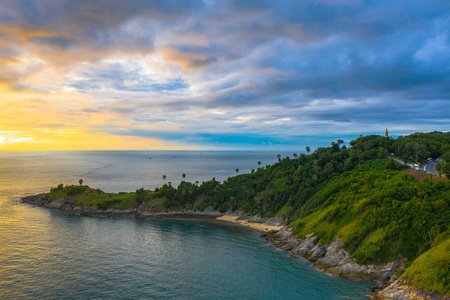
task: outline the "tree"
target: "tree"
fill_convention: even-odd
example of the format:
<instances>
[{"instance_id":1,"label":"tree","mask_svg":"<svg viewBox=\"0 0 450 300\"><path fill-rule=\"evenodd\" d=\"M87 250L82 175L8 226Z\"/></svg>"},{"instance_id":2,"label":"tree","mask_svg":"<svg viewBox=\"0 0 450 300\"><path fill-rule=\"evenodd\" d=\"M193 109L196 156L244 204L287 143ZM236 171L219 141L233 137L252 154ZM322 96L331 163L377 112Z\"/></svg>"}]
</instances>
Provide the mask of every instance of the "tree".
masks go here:
<instances>
[{"instance_id":1,"label":"tree","mask_svg":"<svg viewBox=\"0 0 450 300\"><path fill-rule=\"evenodd\" d=\"M200 181L195 181L195 183L198 187L199 182Z\"/></svg>"},{"instance_id":2,"label":"tree","mask_svg":"<svg viewBox=\"0 0 450 300\"><path fill-rule=\"evenodd\" d=\"M340 150L339 146L336 142L332 141L334 142L331 142L331 147L333 152L338 152Z\"/></svg>"},{"instance_id":3,"label":"tree","mask_svg":"<svg viewBox=\"0 0 450 300\"><path fill-rule=\"evenodd\" d=\"M327 174L329 174L333 173L334 167L332 163L330 162L329 162L325 165L324 170Z\"/></svg>"},{"instance_id":4,"label":"tree","mask_svg":"<svg viewBox=\"0 0 450 300\"><path fill-rule=\"evenodd\" d=\"M385 170L386 169L396 170L396 166L392 158L390 158L386 163L384 166Z\"/></svg>"},{"instance_id":5,"label":"tree","mask_svg":"<svg viewBox=\"0 0 450 300\"><path fill-rule=\"evenodd\" d=\"M279 153L277 156L278 161L282 160L281 159L281 155Z\"/></svg>"},{"instance_id":6,"label":"tree","mask_svg":"<svg viewBox=\"0 0 450 300\"><path fill-rule=\"evenodd\" d=\"M135 201L137 205L139 205L143 203L145 199L146 193L144 189L145 188L140 188L142 189L137 189L135 193Z\"/></svg>"},{"instance_id":7,"label":"tree","mask_svg":"<svg viewBox=\"0 0 450 300\"><path fill-rule=\"evenodd\" d=\"M186 175L184 172L182 175L183 180L184 178L185 180Z\"/></svg>"},{"instance_id":8,"label":"tree","mask_svg":"<svg viewBox=\"0 0 450 300\"><path fill-rule=\"evenodd\" d=\"M83 179L80 179L79 182L79 183L81 187L83 183Z\"/></svg>"},{"instance_id":9,"label":"tree","mask_svg":"<svg viewBox=\"0 0 450 300\"><path fill-rule=\"evenodd\" d=\"M450 162L446 162L441 168L441 172L445 174L446 174L446 176L449 180L450 178Z\"/></svg>"},{"instance_id":10,"label":"tree","mask_svg":"<svg viewBox=\"0 0 450 300\"><path fill-rule=\"evenodd\" d=\"M338 145L342 144L345 142L341 139L338 139L337 142Z\"/></svg>"},{"instance_id":11,"label":"tree","mask_svg":"<svg viewBox=\"0 0 450 300\"><path fill-rule=\"evenodd\" d=\"M298 154L297 153L293 153L293 157L296 158L298 157Z\"/></svg>"},{"instance_id":12,"label":"tree","mask_svg":"<svg viewBox=\"0 0 450 300\"><path fill-rule=\"evenodd\" d=\"M235 172L238 174L239 173L239 169L235 169Z\"/></svg>"},{"instance_id":13,"label":"tree","mask_svg":"<svg viewBox=\"0 0 450 300\"><path fill-rule=\"evenodd\" d=\"M163 175L162 177L164 181L164 185L165 183L166 175Z\"/></svg>"},{"instance_id":14,"label":"tree","mask_svg":"<svg viewBox=\"0 0 450 300\"><path fill-rule=\"evenodd\" d=\"M261 161L258 161L257 163L258 165L258 169L260 167L261 163Z\"/></svg>"},{"instance_id":15,"label":"tree","mask_svg":"<svg viewBox=\"0 0 450 300\"><path fill-rule=\"evenodd\" d=\"M305 146L307 147L305 148L307 153L308 155L310 151L311 151L309 146Z\"/></svg>"},{"instance_id":16,"label":"tree","mask_svg":"<svg viewBox=\"0 0 450 300\"><path fill-rule=\"evenodd\" d=\"M315 173L314 175L313 173L312 178L315 183L316 186L318 178L318 177Z\"/></svg>"}]
</instances>

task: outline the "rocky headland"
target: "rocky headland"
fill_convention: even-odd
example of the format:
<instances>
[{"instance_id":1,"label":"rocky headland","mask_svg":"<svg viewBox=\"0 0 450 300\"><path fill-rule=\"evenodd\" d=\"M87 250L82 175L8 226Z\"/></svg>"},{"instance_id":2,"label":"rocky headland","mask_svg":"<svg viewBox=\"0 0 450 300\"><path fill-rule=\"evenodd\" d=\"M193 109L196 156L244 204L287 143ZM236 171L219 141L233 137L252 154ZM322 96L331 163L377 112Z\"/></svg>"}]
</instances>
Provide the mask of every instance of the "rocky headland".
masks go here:
<instances>
[{"instance_id":1,"label":"rocky headland","mask_svg":"<svg viewBox=\"0 0 450 300\"><path fill-rule=\"evenodd\" d=\"M65 197L59 198L54 200L50 199L46 193L33 196L22 197L22 202L42 207L57 209L63 212L73 213L83 215L103 217L131 217L135 219L151 218L162 218L166 217L177 218L199 218L214 219L224 214L211 210L200 211L188 210L169 210L161 212L151 212L145 209L139 208L123 210L115 209L100 210L87 206L76 206L75 204L65 201Z\"/></svg>"},{"instance_id":2,"label":"rocky headland","mask_svg":"<svg viewBox=\"0 0 450 300\"><path fill-rule=\"evenodd\" d=\"M395 261L385 264L374 265L376 264L361 265L357 264L343 247L342 239L335 237L327 246L316 242L316 237L312 234L307 235L303 240L294 237L290 228L277 219L266 219L256 216L248 216L244 214L230 213L234 216L224 217L224 214L213 210L196 211L192 210L183 210L156 212L151 212L142 208L123 210L113 209L101 210L86 206L81 207L66 201L64 197L52 200L45 193L37 195L25 197L21 199L25 203L42 207L57 209L63 212L92 216L107 217L131 217L135 219L152 218L175 218L216 219L232 222L262 230L261 236L281 250L290 251L292 256L301 257L311 262L315 268L332 275L355 280L377 280L380 284L372 289L373 294L370 298L377 299L416 300L422 299L431 300L449 300L449 296L438 296L432 292L426 292L407 285L405 281L394 274L404 268L405 260L400 257ZM249 226L252 222L260 226ZM270 228L276 227L276 230L266 230Z\"/></svg>"}]
</instances>

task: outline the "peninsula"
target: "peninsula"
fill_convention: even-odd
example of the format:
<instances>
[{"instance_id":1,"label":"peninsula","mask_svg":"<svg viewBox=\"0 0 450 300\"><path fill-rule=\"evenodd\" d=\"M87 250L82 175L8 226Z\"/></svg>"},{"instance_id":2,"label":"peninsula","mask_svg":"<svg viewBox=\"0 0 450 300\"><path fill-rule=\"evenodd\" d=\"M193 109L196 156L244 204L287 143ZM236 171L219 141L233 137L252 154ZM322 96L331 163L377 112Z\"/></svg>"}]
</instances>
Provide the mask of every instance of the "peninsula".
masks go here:
<instances>
[{"instance_id":1,"label":"peninsula","mask_svg":"<svg viewBox=\"0 0 450 300\"><path fill-rule=\"evenodd\" d=\"M131 216L137 218L174 216L187 217L220 218L225 220L248 219L245 224L258 223L263 237L282 249L313 262L313 266L335 275L355 279L377 279L383 282L384 288L372 296L378 299L442 299L449 299L450 289L450 184L447 178L435 175L416 176L405 163L423 163L430 159L438 162L436 170L450 178L450 133L435 132L426 134L418 133L396 139L374 135L362 137L350 142L348 147L340 140L332 143L330 148L320 148L308 155L303 154L284 158L279 157L278 163L259 168L251 173L234 176L221 183L213 179L199 185L184 181L176 188L166 184L152 191L141 189L128 193L108 193L82 185L56 186L49 193L23 198L24 202L74 213L101 216ZM400 164L391 157L403 160L405 164Z\"/></svg>"}]
</instances>

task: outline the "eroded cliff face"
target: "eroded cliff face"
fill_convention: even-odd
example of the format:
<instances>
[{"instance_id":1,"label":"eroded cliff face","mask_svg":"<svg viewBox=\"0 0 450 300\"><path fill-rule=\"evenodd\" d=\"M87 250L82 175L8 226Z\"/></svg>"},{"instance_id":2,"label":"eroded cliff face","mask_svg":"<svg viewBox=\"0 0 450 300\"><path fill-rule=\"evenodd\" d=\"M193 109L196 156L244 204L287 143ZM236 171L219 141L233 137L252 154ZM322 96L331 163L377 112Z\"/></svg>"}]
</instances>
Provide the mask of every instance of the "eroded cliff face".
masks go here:
<instances>
[{"instance_id":1,"label":"eroded cliff face","mask_svg":"<svg viewBox=\"0 0 450 300\"><path fill-rule=\"evenodd\" d=\"M373 299L383 299L406 300L449 300L450 298L449 296L441 296L419 290L412 286L408 286L403 279L399 278L386 287L382 290L376 293L373 297Z\"/></svg>"},{"instance_id":2,"label":"eroded cliff face","mask_svg":"<svg viewBox=\"0 0 450 300\"><path fill-rule=\"evenodd\" d=\"M360 265L351 259L349 253L343 249L343 244L341 238L334 238L329 245L322 245L316 242L316 238L312 234L303 239L298 239L292 236L292 231L289 227L284 227L278 231L271 231L262 233L261 236L282 250L290 251L293 255L305 258L307 260L312 262L314 267L332 275L357 280L371 280L376 279L382 281L386 286L378 292L376 287L374 291L373 299L417 300L421 299L428 300L450 300L450 296L441 296L435 295L431 292L422 291L406 284L402 279L395 275L396 272L404 267L405 260L400 258L392 263L376 265L371 264L367 265ZM49 199L48 194L40 194L35 196L23 197L23 202L38 206L56 209L66 212L88 215L108 217L113 217L130 216L134 218L157 217L174 216L183 218L190 217L203 217L214 218L222 214L215 211L194 212L189 210L181 211L169 211L157 213L152 213L138 208L131 210L119 210L113 209L103 210L99 210L88 207L79 207L71 203L66 202L64 197L55 200ZM255 222L263 221L255 218L246 217ZM276 220L278 225L281 222Z\"/></svg>"},{"instance_id":3,"label":"eroded cliff face","mask_svg":"<svg viewBox=\"0 0 450 300\"><path fill-rule=\"evenodd\" d=\"M343 249L343 245L340 238L334 238L329 245L321 245L315 242L316 238L312 235L308 236L304 239L297 239L291 236L292 231L288 228L284 228L277 232L271 232L262 235L268 240L281 249L290 251L294 255L303 257L309 261L313 262L313 266L333 275L357 280L376 279L387 282L393 277L396 271L403 267L403 261L400 259L390 263L381 265L360 265L351 259L349 253Z\"/></svg>"},{"instance_id":4,"label":"eroded cliff face","mask_svg":"<svg viewBox=\"0 0 450 300\"><path fill-rule=\"evenodd\" d=\"M298 239L292 236L292 232L289 228L285 227L281 230L268 232L261 235L276 246L283 250L289 251L294 255L305 258L307 260L313 262L314 267L336 276L357 280L369 280L376 279L382 281L385 286L382 290L376 291L379 288L375 288L375 293L371 298L379 300L389 299L400 300L450 300L450 296L442 296L436 295L431 291L422 291L412 286L408 286L404 280L395 275L396 272L404 267L405 259L400 258L393 262L386 264L375 265L371 264L367 265L360 265L351 259L349 253L342 248L343 244L341 238L334 238L329 245L321 245L315 242L316 238L312 234L303 239Z\"/></svg>"}]
</instances>

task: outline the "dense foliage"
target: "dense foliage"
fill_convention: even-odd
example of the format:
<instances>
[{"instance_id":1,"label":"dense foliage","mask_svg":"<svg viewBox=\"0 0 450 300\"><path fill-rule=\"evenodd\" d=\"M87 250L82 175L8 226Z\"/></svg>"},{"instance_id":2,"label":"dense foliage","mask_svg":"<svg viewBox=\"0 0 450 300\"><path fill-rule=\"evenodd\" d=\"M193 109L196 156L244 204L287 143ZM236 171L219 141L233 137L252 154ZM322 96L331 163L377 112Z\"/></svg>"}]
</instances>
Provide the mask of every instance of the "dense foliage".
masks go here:
<instances>
[{"instance_id":1,"label":"dense foliage","mask_svg":"<svg viewBox=\"0 0 450 300\"><path fill-rule=\"evenodd\" d=\"M419 288L423 290L431 290L438 291L442 294L450 294L450 239L447 235L446 239L442 241L438 240L432 248L417 258L412 265L408 268L403 276L404 279L415 284Z\"/></svg>"},{"instance_id":2,"label":"dense foliage","mask_svg":"<svg viewBox=\"0 0 450 300\"><path fill-rule=\"evenodd\" d=\"M73 204L90 206L99 209L129 209L137 207L151 211L178 209L236 211L267 217L281 217L289 224L300 238L312 232L321 244L327 244L336 236L341 237L345 248L358 263L386 263L402 257L407 259L405 278L422 286L427 286L427 276L417 277L410 269L434 265L432 253L443 243L448 246L450 234L450 183L445 181L417 180L411 175L401 172L404 166L387 157L393 154L406 160L416 162L425 160L429 157L442 158L441 169L450 166L450 133L418 134L395 139L376 136L361 137L349 143L351 147L339 146L343 142L332 143L331 147L318 149L310 155L294 155L293 159L279 157L278 164L262 167L251 173L234 176L221 183L213 179L200 185L183 181L177 188L166 184L152 192L140 189L133 193L108 194L83 186L57 187L49 194L51 198L66 196ZM442 293L447 291L441 288L449 278L441 275L444 271L438 269L433 288Z\"/></svg>"}]
</instances>

